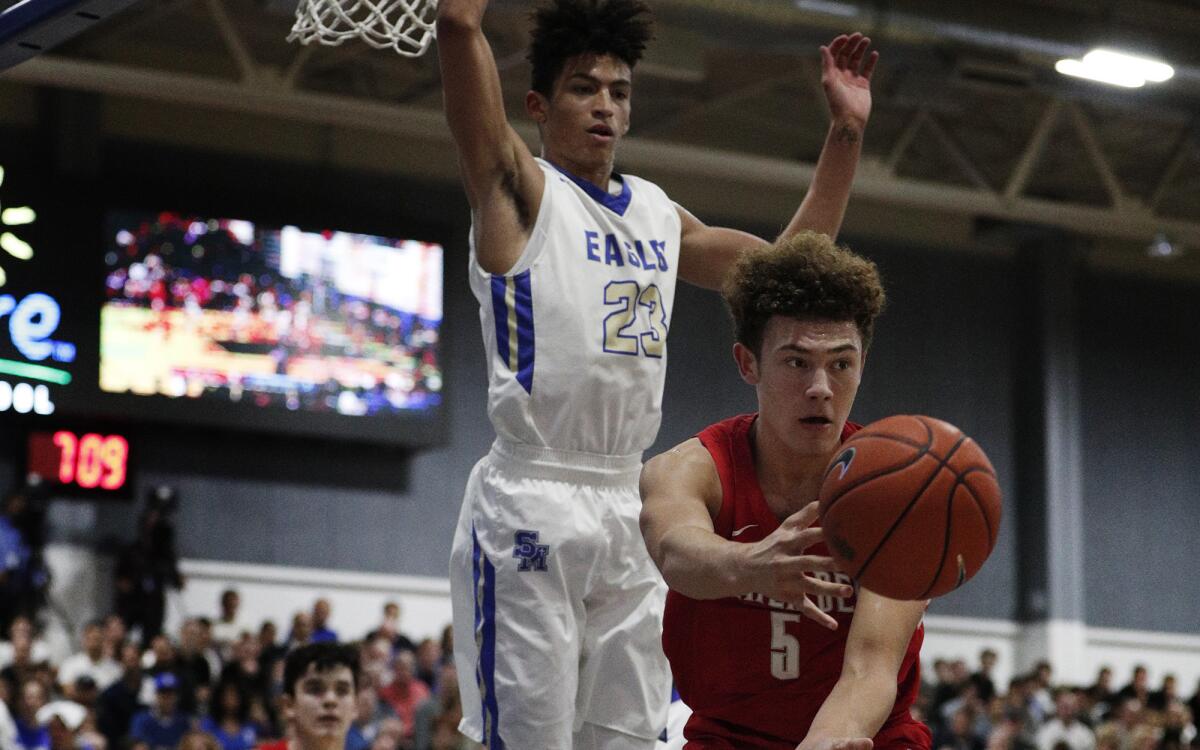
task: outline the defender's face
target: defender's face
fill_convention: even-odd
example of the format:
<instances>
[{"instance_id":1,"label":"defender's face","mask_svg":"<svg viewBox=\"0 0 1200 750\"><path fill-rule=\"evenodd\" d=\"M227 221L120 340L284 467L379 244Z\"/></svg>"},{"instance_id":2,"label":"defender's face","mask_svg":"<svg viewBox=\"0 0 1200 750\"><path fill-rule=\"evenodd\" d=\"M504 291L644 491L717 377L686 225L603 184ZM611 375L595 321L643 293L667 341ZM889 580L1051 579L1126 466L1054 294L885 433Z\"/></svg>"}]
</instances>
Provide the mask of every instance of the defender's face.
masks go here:
<instances>
[{"instance_id":1,"label":"defender's face","mask_svg":"<svg viewBox=\"0 0 1200 750\"><path fill-rule=\"evenodd\" d=\"M554 86L553 95L549 100L531 91L529 102L530 112L542 127L543 138L550 158L566 159L584 165L611 162L617 141L628 132L630 120L631 70L628 64L612 56L587 54L568 59Z\"/></svg>"},{"instance_id":2,"label":"defender's face","mask_svg":"<svg viewBox=\"0 0 1200 750\"><path fill-rule=\"evenodd\" d=\"M854 401L860 383L864 360L861 336L854 322L799 320L783 316L774 316L768 321L763 338L761 356L757 357L739 344L740 351L736 352L744 380L755 386L758 394L760 423L797 457L831 456L840 443L841 433Z\"/></svg>"},{"instance_id":3,"label":"defender's face","mask_svg":"<svg viewBox=\"0 0 1200 750\"><path fill-rule=\"evenodd\" d=\"M294 696L285 695L285 709L292 721L298 736L310 741L328 738L345 737L356 712L356 697L351 669L344 665L338 665L331 669L317 671L315 664L309 664L307 671L297 680Z\"/></svg>"}]
</instances>

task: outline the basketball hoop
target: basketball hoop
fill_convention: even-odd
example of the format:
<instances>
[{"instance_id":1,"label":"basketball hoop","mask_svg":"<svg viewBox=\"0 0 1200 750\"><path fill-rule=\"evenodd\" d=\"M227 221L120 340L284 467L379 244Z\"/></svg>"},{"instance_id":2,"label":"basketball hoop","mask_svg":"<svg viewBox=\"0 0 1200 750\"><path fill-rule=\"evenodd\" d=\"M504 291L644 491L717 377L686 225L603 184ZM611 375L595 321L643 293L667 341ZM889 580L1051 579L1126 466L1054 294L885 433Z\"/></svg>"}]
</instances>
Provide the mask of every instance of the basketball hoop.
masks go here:
<instances>
[{"instance_id":1,"label":"basketball hoop","mask_svg":"<svg viewBox=\"0 0 1200 750\"><path fill-rule=\"evenodd\" d=\"M357 37L378 49L393 48L398 54L408 57L419 57L426 51L435 36L435 16L437 0L299 0L295 23L287 39L305 44L315 41L328 46L336 46L351 38Z\"/></svg>"}]
</instances>

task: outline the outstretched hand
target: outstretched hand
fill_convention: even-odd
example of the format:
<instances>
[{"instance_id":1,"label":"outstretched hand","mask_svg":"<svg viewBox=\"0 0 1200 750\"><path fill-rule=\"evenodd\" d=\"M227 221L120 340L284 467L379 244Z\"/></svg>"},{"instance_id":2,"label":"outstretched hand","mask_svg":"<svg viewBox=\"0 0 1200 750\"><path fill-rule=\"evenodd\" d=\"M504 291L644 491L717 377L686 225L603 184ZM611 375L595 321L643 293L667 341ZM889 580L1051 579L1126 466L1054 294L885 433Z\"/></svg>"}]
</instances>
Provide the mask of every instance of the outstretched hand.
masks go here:
<instances>
[{"instance_id":1,"label":"outstretched hand","mask_svg":"<svg viewBox=\"0 0 1200 750\"><path fill-rule=\"evenodd\" d=\"M819 579L809 574L837 571L836 562L830 557L804 553L808 548L823 541L822 529L812 526L818 515L818 503L814 501L790 516L771 534L750 546L746 562L757 593L795 605L804 616L832 630L837 628L837 621L814 604L809 595L840 598L847 598L854 590L847 585Z\"/></svg>"},{"instance_id":2,"label":"outstretched hand","mask_svg":"<svg viewBox=\"0 0 1200 750\"><path fill-rule=\"evenodd\" d=\"M870 39L857 32L849 36L839 35L827 46L820 46L822 62L822 84L833 120L837 122L851 121L860 127L865 126L871 111L870 80L879 57L878 51L869 51Z\"/></svg>"}]
</instances>

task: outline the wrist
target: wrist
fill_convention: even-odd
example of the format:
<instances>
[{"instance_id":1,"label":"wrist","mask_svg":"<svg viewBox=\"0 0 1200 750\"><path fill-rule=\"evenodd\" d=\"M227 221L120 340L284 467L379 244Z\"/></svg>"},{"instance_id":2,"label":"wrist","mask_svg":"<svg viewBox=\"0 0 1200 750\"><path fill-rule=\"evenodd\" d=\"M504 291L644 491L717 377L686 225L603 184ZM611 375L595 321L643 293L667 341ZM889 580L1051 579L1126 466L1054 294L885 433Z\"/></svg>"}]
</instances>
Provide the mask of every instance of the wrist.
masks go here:
<instances>
[{"instance_id":1,"label":"wrist","mask_svg":"<svg viewBox=\"0 0 1200 750\"><path fill-rule=\"evenodd\" d=\"M730 595L738 596L748 593L761 593L757 585L753 555L754 544L736 542L731 540L726 540L728 555L724 568L730 572L727 584L730 590Z\"/></svg>"},{"instance_id":2,"label":"wrist","mask_svg":"<svg viewBox=\"0 0 1200 750\"><path fill-rule=\"evenodd\" d=\"M833 119L830 124L828 139L831 143L846 145L857 145L861 144L866 125L866 120L848 116L844 116Z\"/></svg>"}]
</instances>

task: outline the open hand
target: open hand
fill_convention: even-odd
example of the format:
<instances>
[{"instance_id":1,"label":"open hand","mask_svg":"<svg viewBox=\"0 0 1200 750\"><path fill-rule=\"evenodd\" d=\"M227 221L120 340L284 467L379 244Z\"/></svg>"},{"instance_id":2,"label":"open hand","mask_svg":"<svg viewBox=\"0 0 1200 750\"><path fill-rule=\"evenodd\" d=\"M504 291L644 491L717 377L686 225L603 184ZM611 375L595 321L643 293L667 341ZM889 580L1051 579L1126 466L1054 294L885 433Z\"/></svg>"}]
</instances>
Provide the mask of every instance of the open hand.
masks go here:
<instances>
[{"instance_id":1,"label":"open hand","mask_svg":"<svg viewBox=\"0 0 1200 750\"><path fill-rule=\"evenodd\" d=\"M823 541L822 529L811 526L818 516L818 503L814 501L784 520L780 527L759 542L749 546L745 560L755 592L774 599L796 605L805 616L830 629L837 629L837 621L821 610L807 596L818 595L842 598L848 597L854 592L850 586L817 579L808 574L816 572L832 572L837 570L835 561L831 557L804 554L808 548Z\"/></svg>"},{"instance_id":2,"label":"open hand","mask_svg":"<svg viewBox=\"0 0 1200 750\"><path fill-rule=\"evenodd\" d=\"M827 46L820 47L822 62L822 84L833 120L837 122L848 122L861 128L867 123L871 109L870 80L879 56L877 51L868 51L870 39L857 32L849 36L839 35Z\"/></svg>"}]
</instances>

